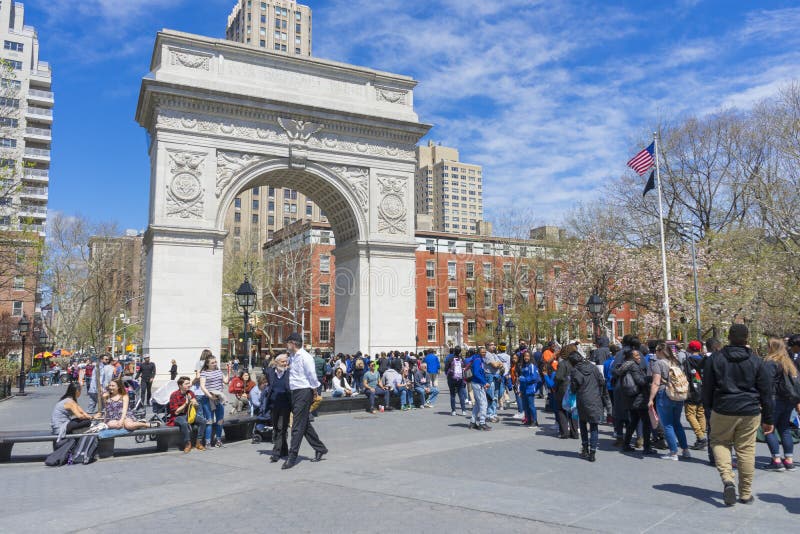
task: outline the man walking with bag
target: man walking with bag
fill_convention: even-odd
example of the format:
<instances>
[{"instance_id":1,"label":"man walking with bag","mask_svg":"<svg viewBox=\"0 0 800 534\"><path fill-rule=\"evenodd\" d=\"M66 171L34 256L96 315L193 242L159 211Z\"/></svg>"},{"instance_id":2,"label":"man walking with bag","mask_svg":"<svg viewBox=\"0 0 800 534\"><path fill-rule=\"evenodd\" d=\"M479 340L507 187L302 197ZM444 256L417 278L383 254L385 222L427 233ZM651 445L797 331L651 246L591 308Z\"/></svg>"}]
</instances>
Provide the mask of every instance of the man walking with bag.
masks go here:
<instances>
[{"instance_id":1,"label":"man walking with bag","mask_svg":"<svg viewBox=\"0 0 800 534\"><path fill-rule=\"evenodd\" d=\"M315 451L315 457L311 462L319 462L328 451L318 436L309 419L311 406L315 399L316 391L320 384L317 378L313 357L302 347L303 341L300 333L292 333L287 338L287 349L290 355L289 380L293 418L291 436L291 441L288 458L281 469L289 469L295 466L303 437L305 437L309 444Z\"/></svg>"},{"instance_id":2,"label":"man walking with bag","mask_svg":"<svg viewBox=\"0 0 800 534\"><path fill-rule=\"evenodd\" d=\"M739 482L739 503L751 505L754 500L751 489L755 466L756 433L760 422L765 435L773 431L773 409L771 401L771 377L762 360L747 346L748 330L744 324L733 324L729 331L729 345L707 358L703 375L703 402L706 413L711 413L710 440L717 468L723 483L723 495L725 504L730 507L736 503L737 495L731 463L731 446L735 449L738 460Z\"/></svg>"}]
</instances>

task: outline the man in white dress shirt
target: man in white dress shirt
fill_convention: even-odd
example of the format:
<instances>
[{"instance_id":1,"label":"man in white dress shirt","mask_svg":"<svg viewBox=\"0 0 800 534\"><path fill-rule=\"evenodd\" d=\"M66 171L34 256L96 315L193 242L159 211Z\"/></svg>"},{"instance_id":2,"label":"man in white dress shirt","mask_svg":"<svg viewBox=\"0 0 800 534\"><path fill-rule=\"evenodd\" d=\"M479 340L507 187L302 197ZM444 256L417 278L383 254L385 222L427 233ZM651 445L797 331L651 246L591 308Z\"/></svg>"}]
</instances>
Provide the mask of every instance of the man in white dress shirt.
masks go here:
<instances>
[{"instance_id":1,"label":"man in white dress shirt","mask_svg":"<svg viewBox=\"0 0 800 534\"><path fill-rule=\"evenodd\" d=\"M313 358L307 351L302 348L303 340L299 333L292 333L287 338L287 349L289 353L289 385L291 392L292 410L293 418L288 460L282 465L282 469L289 469L296 465L301 442L304 436L315 452L315 457L312 462L319 462L328 451L318 436L309 419L310 407L314 400L316 390L320 385L316 375L315 363Z\"/></svg>"}]
</instances>

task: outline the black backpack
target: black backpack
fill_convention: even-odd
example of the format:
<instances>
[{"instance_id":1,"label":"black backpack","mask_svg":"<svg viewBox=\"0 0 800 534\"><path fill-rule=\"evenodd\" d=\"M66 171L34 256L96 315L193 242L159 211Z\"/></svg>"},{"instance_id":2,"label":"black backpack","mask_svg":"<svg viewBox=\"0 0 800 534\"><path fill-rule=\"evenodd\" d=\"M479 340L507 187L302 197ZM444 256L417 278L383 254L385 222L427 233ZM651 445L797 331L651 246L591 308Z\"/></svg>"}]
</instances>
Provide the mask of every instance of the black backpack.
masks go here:
<instances>
[{"instance_id":1,"label":"black backpack","mask_svg":"<svg viewBox=\"0 0 800 534\"><path fill-rule=\"evenodd\" d=\"M77 442L77 439L69 438L56 442L56 449L45 458L45 465L50 466L61 466L70 462L71 462L73 449L74 449Z\"/></svg>"},{"instance_id":2,"label":"black backpack","mask_svg":"<svg viewBox=\"0 0 800 534\"><path fill-rule=\"evenodd\" d=\"M72 464L88 464L94 461L98 445L98 437L95 435L85 435L78 440L77 444L72 452Z\"/></svg>"},{"instance_id":3,"label":"black backpack","mask_svg":"<svg viewBox=\"0 0 800 534\"><path fill-rule=\"evenodd\" d=\"M800 402L800 378L796 376L793 377L785 373L782 373L783 379L779 384L778 391L780 397L788 399L794 404Z\"/></svg>"}]
</instances>

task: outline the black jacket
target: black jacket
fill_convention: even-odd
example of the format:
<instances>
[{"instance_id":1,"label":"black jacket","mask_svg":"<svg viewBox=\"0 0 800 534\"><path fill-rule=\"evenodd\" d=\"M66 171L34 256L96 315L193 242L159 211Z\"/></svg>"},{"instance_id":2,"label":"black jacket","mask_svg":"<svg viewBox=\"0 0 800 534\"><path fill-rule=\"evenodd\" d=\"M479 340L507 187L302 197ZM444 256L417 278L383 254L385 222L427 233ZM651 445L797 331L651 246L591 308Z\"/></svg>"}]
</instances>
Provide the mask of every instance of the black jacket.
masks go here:
<instances>
[{"instance_id":1,"label":"black jacket","mask_svg":"<svg viewBox=\"0 0 800 534\"><path fill-rule=\"evenodd\" d=\"M599 423L604 422L604 407L611 411L611 404L603 375L593 362L586 360L578 362L571 372L571 391L576 394L577 407L580 420L592 423ZM561 363L558 370L561 370Z\"/></svg>"},{"instance_id":2,"label":"black jacket","mask_svg":"<svg viewBox=\"0 0 800 534\"><path fill-rule=\"evenodd\" d=\"M761 359L753 351L746 347L729 345L707 358L705 362L702 393L704 407L708 414L712 410L722 415L739 416L752 416L761 414L763 424L773 424L773 405L771 398L774 376Z\"/></svg>"},{"instance_id":3,"label":"black jacket","mask_svg":"<svg viewBox=\"0 0 800 534\"><path fill-rule=\"evenodd\" d=\"M138 372L136 378L142 377L145 381L155 377L156 373L156 365L152 362L142 362Z\"/></svg>"},{"instance_id":4,"label":"black jacket","mask_svg":"<svg viewBox=\"0 0 800 534\"><path fill-rule=\"evenodd\" d=\"M697 356L688 354L683 362L683 370L686 376L689 385L688 396L686 402L693 404L702 404L702 379L705 357L701 355ZM700 377L700 381L696 382L696 372Z\"/></svg>"},{"instance_id":5,"label":"black jacket","mask_svg":"<svg viewBox=\"0 0 800 534\"><path fill-rule=\"evenodd\" d=\"M567 359L559 359L558 370L557 368L555 377L556 387L556 397L561 399L565 395L567 387L569 383L571 373L574 367Z\"/></svg>"},{"instance_id":6,"label":"black jacket","mask_svg":"<svg viewBox=\"0 0 800 534\"><path fill-rule=\"evenodd\" d=\"M619 373L624 381L626 373L631 375L638 389L638 393L634 396L626 396L629 408L635 410L645 410L648 408L649 396L651 380L636 362L629 360L624 363L620 368ZM623 384L621 379L620 384Z\"/></svg>"},{"instance_id":7,"label":"black jacket","mask_svg":"<svg viewBox=\"0 0 800 534\"><path fill-rule=\"evenodd\" d=\"M262 401L262 407L265 411L273 409L279 410L282 409L289 409L291 405L291 393L289 383L289 369L287 368L283 375L279 378L275 367L269 367L266 376L269 387L261 394L265 397L266 403Z\"/></svg>"}]
</instances>

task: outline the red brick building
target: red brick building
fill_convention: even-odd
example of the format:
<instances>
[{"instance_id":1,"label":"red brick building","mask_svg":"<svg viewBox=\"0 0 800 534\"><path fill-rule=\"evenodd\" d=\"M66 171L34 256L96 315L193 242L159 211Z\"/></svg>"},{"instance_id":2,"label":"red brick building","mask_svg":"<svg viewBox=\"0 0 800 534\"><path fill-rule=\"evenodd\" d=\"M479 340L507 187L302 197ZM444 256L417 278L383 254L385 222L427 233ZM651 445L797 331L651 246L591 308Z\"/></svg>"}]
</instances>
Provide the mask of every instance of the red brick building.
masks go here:
<instances>
[{"instance_id":1,"label":"red brick building","mask_svg":"<svg viewBox=\"0 0 800 534\"><path fill-rule=\"evenodd\" d=\"M553 226L533 229L528 239L459 235L423 230L416 231L416 336L418 350L458 345L473 346L484 343L487 338L540 341L553 338L591 340L591 322L585 311L584 303L565 303L558 300L554 282L559 274L559 254L564 245L564 233ZM284 229L262 248L269 278L280 278L265 294L263 309L270 310L271 318L257 323L265 338L261 343L281 344L290 331L297 328L295 320L303 327L307 344L324 351L333 349L335 342L335 283L334 238L328 224L301 221ZM610 335L619 338L624 334L637 331L635 312L626 307L612 311L606 329ZM287 278L305 279L305 286L283 287ZM503 311L502 330L497 330L500 307ZM515 325L510 332L507 326L509 320ZM295 270L295 274L287 275L286 270Z\"/></svg>"}]
</instances>

